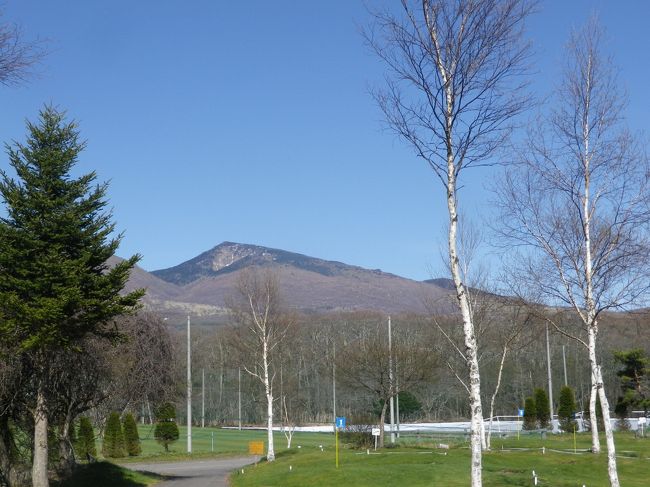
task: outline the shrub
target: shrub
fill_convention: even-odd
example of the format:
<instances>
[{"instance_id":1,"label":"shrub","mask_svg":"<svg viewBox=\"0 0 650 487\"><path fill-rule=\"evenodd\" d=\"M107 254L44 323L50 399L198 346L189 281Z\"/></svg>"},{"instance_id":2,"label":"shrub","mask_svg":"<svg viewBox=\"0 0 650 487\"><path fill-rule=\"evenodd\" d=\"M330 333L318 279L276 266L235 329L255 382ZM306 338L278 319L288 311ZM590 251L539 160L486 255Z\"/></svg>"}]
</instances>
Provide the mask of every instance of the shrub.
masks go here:
<instances>
[{"instance_id":1,"label":"shrub","mask_svg":"<svg viewBox=\"0 0 650 487\"><path fill-rule=\"evenodd\" d=\"M532 430L537 429L537 412L535 400L533 397L528 397L525 401L524 413L523 422L523 429L528 430Z\"/></svg>"},{"instance_id":2,"label":"shrub","mask_svg":"<svg viewBox=\"0 0 650 487\"><path fill-rule=\"evenodd\" d=\"M574 392L572 388L568 386L563 386L560 392L558 414L559 423L562 430L566 432L573 432L576 427L576 422L574 418L574 415L576 411L576 404Z\"/></svg>"},{"instance_id":3,"label":"shrub","mask_svg":"<svg viewBox=\"0 0 650 487\"><path fill-rule=\"evenodd\" d=\"M351 445L354 448L369 448L374 446L374 439L372 435L372 429L376 420L375 418L368 416L359 416L357 417L351 417L345 429L345 430L339 432L339 437L341 442Z\"/></svg>"},{"instance_id":4,"label":"shrub","mask_svg":"<svg viewBox=\"0 0 650 487\"><path fill-rule=\"evenodd\" d=\"M136 423L133 415L130 413L125 416L123 423L123 428L126 450L129 456L138 456L141 452L141 448L139 436Z\"/></svg>"},{"instance_id":5,"label":"shrub","mask_svg":"<svg viewBox=\"0 0 650 487\"><path fill-rule=\"evenodd\" d=\"M537 419L540 428L545 429L549 428L550 422L550 417L551 413L549 400L546 391L542 388L537 388L534 392L535 403L536 407Z\"/></svg>"},{"instance_id":6,"label":"shrub","mask_svg":"<svg viewBox=\"0 0 650 487\"><path fill-rule=\"evenodd\" d=\"M102 453L106 458L119 458L125 456L124 437L119 415L117 412L112 412L109 416L104 434Z\"/></svg>"},{"instance_id":7,"label":"shrub","mask_svg":"<svg viewBox=\"0 0 650 487\"><path fill-rule=\"evenodd\" d=\"M164 403L157 409L156 414L157 423L154 432L154 437L158 443L164 446L166 452L169 452L169 444L179 439L179 432L178 427L175 422L176 414L173 404L169 403Z\"/></svg>"},{"instance_id":8,"label":"shrub","mask_svg":"<svg viewBox=\"0 0 650 487\"><path fill-rule=\"evenodd\" d=\"M75 446L77 457L86 459L89 456L96 457L97 453L95 441L95 436L92 424L88 417L82 416L79 421L79 426L77 438Z\"/></svg>"}]
</instances>

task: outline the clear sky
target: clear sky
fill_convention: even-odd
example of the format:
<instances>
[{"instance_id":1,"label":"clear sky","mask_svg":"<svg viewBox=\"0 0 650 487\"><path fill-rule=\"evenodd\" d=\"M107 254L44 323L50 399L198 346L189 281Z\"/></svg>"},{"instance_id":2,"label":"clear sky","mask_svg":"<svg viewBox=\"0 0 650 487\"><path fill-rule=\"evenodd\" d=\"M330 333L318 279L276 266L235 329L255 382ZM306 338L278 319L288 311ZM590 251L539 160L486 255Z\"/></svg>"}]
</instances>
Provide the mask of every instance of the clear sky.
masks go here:
<instances>
[{"instance_id":1,"label":"clear sky","mask_svg":"<svg viewBox=\"0 0 650 487\"><path fill-rule=\"evenodd\" d=\"M110 180L109 196L118 228L125 234L119 255L143 254L142 267L152 270L175 265L226 240L268 246L382 270L421 280L439 273L446 218L444 194L431 173L396 136L383 129L380 113L368 93L368 86L381 84L384 68L364 45L357 28L369 21L361 0L304 1L142 0L99 2L83 0L5 0L3 21L19 22L27 39L47 38L49 52L39 69L39 76L21 88L0 88L0 141L25 140L24 119L34 119L45 102L55 104L77 120L88 145L80 164L81 171L97 170L100 180ZM646 131L650 102L650 75L648 25L650 2L643 0L540 0L538 13L530 19L528 31L535 48L535 91L546 95L559 76L569 29L582 24L593 10L598 11L609 37L609 49L620 69L620 81L630 97L629 124L635 131ZM495 170L467 173L460 199L466 213L479 223L489 214L489 194L484 189ZM0 153L0 167L7 168L7 156Z\"/></svg>"}]
</instances>

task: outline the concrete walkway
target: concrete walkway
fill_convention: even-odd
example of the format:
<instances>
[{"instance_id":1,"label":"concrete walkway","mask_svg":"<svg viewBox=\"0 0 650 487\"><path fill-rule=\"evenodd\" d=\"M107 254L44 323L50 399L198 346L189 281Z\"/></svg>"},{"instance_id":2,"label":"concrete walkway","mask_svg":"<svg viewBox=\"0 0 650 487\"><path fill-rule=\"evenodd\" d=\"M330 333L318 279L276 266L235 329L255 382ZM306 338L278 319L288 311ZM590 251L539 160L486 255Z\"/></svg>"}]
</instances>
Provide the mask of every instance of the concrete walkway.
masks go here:
<instances>
[{"instance_id":1,"label":"concrete walkway","mask_svg":"<svg viewBox=\"0 0 650 487\"><path fill-rule=\"evenodd\" d=\"M158 484L157 487L227 487L227 478L230 472L254 462L256 458L250 457L239 457L216 459L193 460L180 462L160 463L138 463L123 465L125 467L134 470L156 473L165 476L166 480Z\"/></svg>"}]
</instances>

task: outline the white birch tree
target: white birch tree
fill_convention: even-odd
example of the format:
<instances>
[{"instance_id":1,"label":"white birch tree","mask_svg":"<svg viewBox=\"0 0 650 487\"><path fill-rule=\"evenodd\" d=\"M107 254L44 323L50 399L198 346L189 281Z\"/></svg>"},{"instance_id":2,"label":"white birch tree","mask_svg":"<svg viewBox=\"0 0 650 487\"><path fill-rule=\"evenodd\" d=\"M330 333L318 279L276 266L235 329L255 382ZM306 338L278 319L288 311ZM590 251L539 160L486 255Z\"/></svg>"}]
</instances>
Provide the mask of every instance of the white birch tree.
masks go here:
<instances>
[{"instance_id":1,"label":"white birch tree","mask_svg":"<svg viewBox=\"0 0 650 487\"><path fill-rule=\"evenodd\" d=\"M490 164L495 151L510 133L513 119L528 106L521 78L527 71L528 44L522 39L524 22L532 7L527 0L401 0L402 12L398 15L387 12L374 12L374 23L364 35L370 47L387 66L386 89L375 91L374 96L386 119L388 126L412 147L417 155L429 165L445 191L449 219L448 248L449 265L462 318L471 416L471 486L482 486L482 445L483 417L481 399L480 377L475 330L465 285L461 275L457 245L458 213L458 180L468 167Z\"/></svg>"},{"instance_id":2,"label":"white birch tree","mask_svg":"<svg viewBox=\"0 0 650 487\"><path fill-rule=\"evenodd\" d=\"M291 323L289 316L282 312L277 278L269 271L264 272L254 269L243 271L237 284L237 294L229 306L237 325L234 329L235 345L243 355L242 366L246 372L260 381L263 386L266 400L267 434L267 462L275 461L273 434L274 392L273 387L276 374L274 364L275 352L286 336Z\"/></svg>"},{"instance_id":3,"label":"white birch tree","mask_svg":"<svg viewBox=\"0 0 650 487\"><path fill-rule=\"evenodd\" d=\"M583 30L573 33L567 49L568 60L562 83L553 98L553 107L530 131L527 143L518 156L519 166L509 171L497 191L503 216L498 227L511 245L523 246L517 270L521 279L529 283L549 305L570 307L579 319L584 333L570 333L547 314L544 318L559 331L581 343L587 351L591 370L591 387L590 410L593 453L600 453L595 401L600 400L604 420L610 485L619 486L609 408L597 346L600 316L606 310L620 310L638 302L648 291L648 211L647 198L648 168L633 138L622 126L625 98L617 84L612 60L601 54L602 30L593 18Z\"/></svg>"}]
</instances>

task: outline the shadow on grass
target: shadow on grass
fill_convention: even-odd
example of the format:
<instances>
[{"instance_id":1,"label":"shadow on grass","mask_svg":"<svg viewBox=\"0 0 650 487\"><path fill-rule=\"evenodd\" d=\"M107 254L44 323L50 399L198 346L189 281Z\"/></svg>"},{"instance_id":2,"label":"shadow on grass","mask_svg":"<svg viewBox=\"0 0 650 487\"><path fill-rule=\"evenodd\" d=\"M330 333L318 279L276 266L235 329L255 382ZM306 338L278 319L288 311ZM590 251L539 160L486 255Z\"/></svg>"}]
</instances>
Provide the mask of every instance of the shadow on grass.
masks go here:
<instances>
[{"instance_id":1,"label":"shadow on grass","mask_svg":"<svg viewBox=\"0 0 650 487\"><path fill-rule=\"evenodd\" d=\"M155 482L169 479L169 477L149 472L136 472L108 462L98 462L89 464L81 465L77 468L71 477L65 480L57 482L52 482L52 487L83 487L87 486L98 487L141 487L150 485Z\"/></svg>"}]
</instances>

